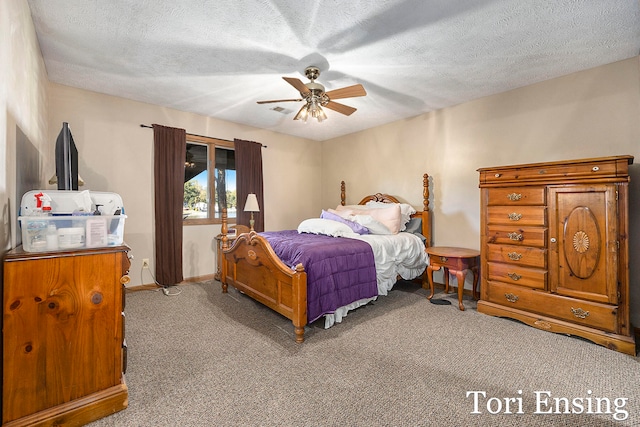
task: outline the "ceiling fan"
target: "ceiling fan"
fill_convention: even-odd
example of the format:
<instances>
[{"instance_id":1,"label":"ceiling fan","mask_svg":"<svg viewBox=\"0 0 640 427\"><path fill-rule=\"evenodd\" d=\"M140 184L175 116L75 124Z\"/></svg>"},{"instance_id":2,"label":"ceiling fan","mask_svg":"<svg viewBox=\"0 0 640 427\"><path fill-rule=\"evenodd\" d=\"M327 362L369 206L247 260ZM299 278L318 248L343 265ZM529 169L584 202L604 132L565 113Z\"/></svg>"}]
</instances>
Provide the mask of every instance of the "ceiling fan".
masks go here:
<instances>
[{"instance_id":1,"label":"ceiling fan","mask_svg":"<svg viewBox=\"0 0 640 427\"><path fill-rule=\"evenodd\" d=\"M305 69L305 74L311 81L306 84L296 78L284 77L282 78L299 91L302 98L261 101L256 102L259 104L283 102L292 102L305 101L305 103L300 109L293 120L303 120L306 122L309 117L314 118L321 122L327 118L322 108L325 107L348 116L355 112L356 108L332 101L336 99L365 96L366 92L362 85L358 84L325 92L324 86L314 81L320 76L320 69L314 66L310 66Z\"/></svg>"}]
</instances>

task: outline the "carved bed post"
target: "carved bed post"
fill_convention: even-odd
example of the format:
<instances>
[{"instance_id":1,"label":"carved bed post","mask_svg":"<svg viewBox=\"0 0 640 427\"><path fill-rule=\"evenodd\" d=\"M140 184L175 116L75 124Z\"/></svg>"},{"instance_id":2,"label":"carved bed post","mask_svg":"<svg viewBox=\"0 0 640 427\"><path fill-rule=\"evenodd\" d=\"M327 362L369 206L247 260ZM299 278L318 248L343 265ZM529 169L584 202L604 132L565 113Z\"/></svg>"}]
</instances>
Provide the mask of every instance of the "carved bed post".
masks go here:
<instances>
[{"instance_id":1,"label":"carved bed post","mask_svg":"<svg viewBox=\"0 0 640 427\"><path fill-rule=\"evenodd\" d=\"M293 300L295 306L293 311L292 322L294 327L295 339L297 343L302 343L304 340L304 334L305 326L307 323L307 295L306 280L307 276L301 263L295 266L296 275L293 280L292 285L294 296Z\"/></svg>"},{"instance_id":2,"label":"carved bed post","mask_svg":"<svg viewBox=\"0 0 640 427\"><path fill-rule=\"evenodd\" d=\"M426 172L423 176L423 210L425 211L429 211L429 198L428 179L428 175Z\"/></svg>"},{"instance_id":3,"label":"carved bed post","mask_svg":"<svg viewBox=\"0 0 640 427\"><path fill-rule=\"evenodd\" d=\"M422 213L423 220L422 229L422 233L427 239L425 243L427 247L430 247L431 241L431 225L429 207L429 190L428 186L429 176L426 172L423 176L423 215Z\"/></svg>"},{"instance_id":4,"label":"carved bed post","mask_svg":"<svg viewBox=\"0 0 640 427\"><path fill-rule=\"evenodd\" d=\"M221 245L222 251L228 249L228 239L227 232L228 234L227 213L227 209L223 207L222 212ZM222 264L220 281L222 285L222 292L227 294L228 286L226 282L227 272L227 264L225 260L224 252L220 258L221 265Z\"/></svg>"},{"instance_id":5,"label":"carved bed post","mask_svg":"<svg viewBox=\"0 0 640 427\"><path fill-rule=\"evenodd\" d=\"M221 232L222 236L222 248L227 250L228 246L228 239L227 235L228 231L228 224L227 209L223 207L222 212L222 218L221 216L222 222Z\"/></svg>"},{"instance_id":6,"label":"carved bed post","mask_svg":"<svg viewBox=\"0 0 640 427\"><path fill-rule=\"evenodd\" d=\"M345 206L346 199L345 186L345 182L343 181L341 181L341 205L344 206Z\"/></svg>"}]
</instances>

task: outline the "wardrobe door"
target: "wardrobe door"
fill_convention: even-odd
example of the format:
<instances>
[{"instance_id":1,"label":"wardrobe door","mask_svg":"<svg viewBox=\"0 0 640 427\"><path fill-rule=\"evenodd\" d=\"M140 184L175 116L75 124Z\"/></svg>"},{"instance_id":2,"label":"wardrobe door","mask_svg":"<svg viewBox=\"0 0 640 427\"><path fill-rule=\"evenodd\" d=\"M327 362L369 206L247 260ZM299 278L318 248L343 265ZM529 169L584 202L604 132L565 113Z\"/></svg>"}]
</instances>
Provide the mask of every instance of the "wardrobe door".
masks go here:
<instances>
[{"instance_id":1,"label":"wardrobe door","mask_svg":"<svg viewBox=\"0 0 640 427\"><path fill-rule=\"evenodd\" d=\"M617 194L615 184L548 186L549 202L549 269L550 291L561 295L603 303L617 304L618 249Z\"/></svg>"}]
</instances>

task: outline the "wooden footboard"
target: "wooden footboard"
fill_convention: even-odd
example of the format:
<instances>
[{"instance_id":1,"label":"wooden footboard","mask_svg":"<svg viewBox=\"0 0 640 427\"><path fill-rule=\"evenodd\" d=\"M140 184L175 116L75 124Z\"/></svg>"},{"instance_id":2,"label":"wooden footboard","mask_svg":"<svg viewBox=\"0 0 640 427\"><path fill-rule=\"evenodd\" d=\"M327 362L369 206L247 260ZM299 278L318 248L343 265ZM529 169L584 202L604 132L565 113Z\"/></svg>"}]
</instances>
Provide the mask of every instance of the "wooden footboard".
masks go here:
<instances>
[{"instance_id":1,"label":"wooden footboard","mask_svg":"<svg viewBox=\"0 0 640 427\"><path fill-rule=\"evenodd\" d=\"M304 267L300 264L293 270L287 266L278 258L269 244L264 238L254 232L239 235L230 247L226 238L226 230L223 230L222 247L222 272L221 279L223 292L227 292L228 284L291 320L294 326L296 342L300 343L304 342L304 328L307 323L307 303L306 282L307 278Z\"/></svg>"}]
</instances>

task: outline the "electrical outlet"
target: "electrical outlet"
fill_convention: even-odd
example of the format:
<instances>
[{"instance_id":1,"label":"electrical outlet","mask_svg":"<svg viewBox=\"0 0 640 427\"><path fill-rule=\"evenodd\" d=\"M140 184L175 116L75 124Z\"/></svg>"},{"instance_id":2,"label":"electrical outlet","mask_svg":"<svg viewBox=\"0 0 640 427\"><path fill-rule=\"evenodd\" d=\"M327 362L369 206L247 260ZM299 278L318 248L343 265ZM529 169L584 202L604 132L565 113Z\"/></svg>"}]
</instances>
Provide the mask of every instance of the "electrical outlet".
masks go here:
<instances>
[{"instance_id":1,"label":"electrical outlet","mask_svg":"<svg viewBox=\"0 0 640 427\"><path fill-rule=\"evenodd\" d=\"M142 260L142 266L143 270L145 268L149 268L149 259L145 259L147 258L143 259Z\"/></svg>"}]
</instances>

